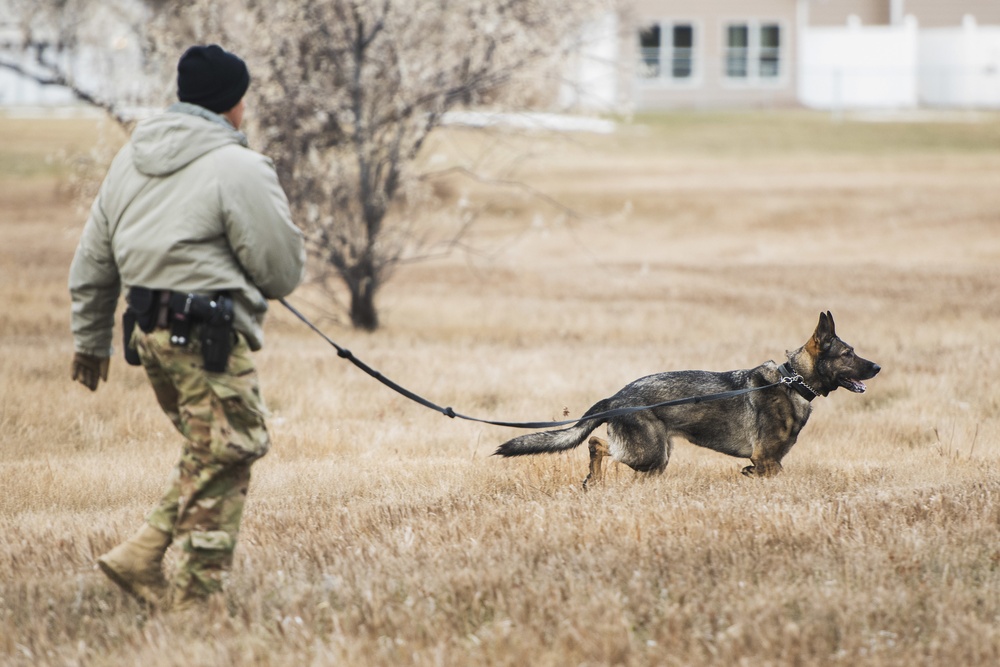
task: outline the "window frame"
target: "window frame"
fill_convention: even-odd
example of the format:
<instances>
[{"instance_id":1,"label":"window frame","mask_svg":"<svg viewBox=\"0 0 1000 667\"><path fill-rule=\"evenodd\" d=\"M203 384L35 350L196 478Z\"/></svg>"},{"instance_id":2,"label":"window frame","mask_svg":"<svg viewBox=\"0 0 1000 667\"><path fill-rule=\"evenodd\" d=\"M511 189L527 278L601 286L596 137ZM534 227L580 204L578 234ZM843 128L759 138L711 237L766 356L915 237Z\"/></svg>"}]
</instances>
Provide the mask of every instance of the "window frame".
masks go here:
<instances>
[{"instance_id":1,"label":"window frame","mask_svg":"<svg viewBox=\"0 0 1000 667\"><path fill-rule=\"evenodd\" d=\"M731 88L759 88L782 87L787 85L790 67L789 56L790 50L788 45L789 31L786 22L780 19L762 18L727 18L721 20L721 47L720 76L723 86ZM735 76L731 74L732 51L742 49L746 74L742 76ZM746 28L746 47L730 47L730 32L732 28ZM764 30L776 27L778 40L778 47L767 47L762 45ZM762 74L767 68L762 66L766 58L775 65L776 71L773 75Z\"/></svg>"},{"instance_id":2,"label":"window frame","mask_svg":"<svg viewBox=\"0 0 1000 667\"><path fill-rule=\"evenodd\" d=\"M683 88L701 86L703 79L703 29L701 20L679 18L661 18L645 20L637 26L636 36L638 49L636 81L645 86L661 86ZM643 48L641 36L643 32L654 27L659 29L660 42L656 62L656 74L652 76L643 75L642 70L650 61ZM691 47L675 47L675 29L686 27L691 29ZM679 59L686 57L690 74L683 77L674 75ZM679 50L685 50L686 54L679 54Z\"/></svg>"}]
</instances>

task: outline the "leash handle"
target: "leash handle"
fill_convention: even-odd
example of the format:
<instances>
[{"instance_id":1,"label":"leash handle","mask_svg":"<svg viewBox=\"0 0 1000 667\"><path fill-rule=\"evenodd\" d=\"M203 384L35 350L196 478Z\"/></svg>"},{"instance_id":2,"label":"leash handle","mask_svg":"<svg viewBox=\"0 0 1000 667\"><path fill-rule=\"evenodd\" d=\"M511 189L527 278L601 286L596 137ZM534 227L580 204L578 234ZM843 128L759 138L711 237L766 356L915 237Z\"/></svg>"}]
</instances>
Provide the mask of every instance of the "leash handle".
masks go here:
<instances>
[{"instance_id":1,"label":"leash handle","mask_svg":"<svg viewBox=\"0 0 1000 667\"><path fill-rule=\"evenodd\" d=\"M346 359L373 378L410 400L449 417L488 425L524 429L544 429L575 424L589 420L605 420L620 416L659 408L721 400L786 384L790 385L797 380L801 380L800 376L784 377L778 381L770 384L712 394L675 399L650 405L622 407L569 420L537 422L510 422L489 420L469 416L455 412L451 407L443 408L423 397L399 385L378 371L372 368L356 357L347 349L339 345L322 331L284 298L278 298L279 302L301 321L334 348L340 358Z\"/></svg>"}]
</instances>

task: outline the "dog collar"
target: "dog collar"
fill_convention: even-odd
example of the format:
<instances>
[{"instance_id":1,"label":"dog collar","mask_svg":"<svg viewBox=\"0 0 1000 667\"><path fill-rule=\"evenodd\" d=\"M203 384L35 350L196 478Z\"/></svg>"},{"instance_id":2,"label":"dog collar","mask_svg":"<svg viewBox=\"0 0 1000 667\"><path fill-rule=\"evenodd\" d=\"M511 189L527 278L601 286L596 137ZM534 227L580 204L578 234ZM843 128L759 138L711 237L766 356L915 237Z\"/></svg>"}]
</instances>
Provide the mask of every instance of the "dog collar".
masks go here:
<instances>
[{"instance_id":1,"label":"dog collar","mask_svg":"<svg viewBox=\"0 0 1000 667\"><path fill-rule=\"evenodd\" d=\"M790 380L789 385L794 390L808 402L810 402L819 395L805 383L801 375L795 372L791 367L790 363L786 362L779 366L778 370L782 374L783 378Z\"/></svg>"}]
</instances>

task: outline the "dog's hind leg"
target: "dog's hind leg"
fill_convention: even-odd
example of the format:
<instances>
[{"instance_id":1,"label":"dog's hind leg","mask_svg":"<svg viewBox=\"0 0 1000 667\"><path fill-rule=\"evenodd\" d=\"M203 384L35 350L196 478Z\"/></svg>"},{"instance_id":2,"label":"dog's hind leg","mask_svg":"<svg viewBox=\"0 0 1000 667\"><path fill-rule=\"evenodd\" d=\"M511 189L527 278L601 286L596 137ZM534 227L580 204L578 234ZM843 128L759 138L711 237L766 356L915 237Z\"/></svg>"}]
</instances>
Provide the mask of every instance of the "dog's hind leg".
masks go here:
<instances>
[{"instance_id":1,"label":"dog's hind leg","mask_svg":"<svg viewBox=\"0 0 1000 667\"><path fill-rule=\"evenodd\" d=\"M668 462L672 447L668 430L665 424L657 418L641 414L633 414L613 419L608 423L609 451L612 459L628 466L637 472L646 473L662 473Z\"/></svg>"},{"instance_id":2,"label":"dog's hind leg","mask_svg":"<svg viewBox=\"0 0 1000 667\"><path fill-rule=\"evenodd\" d=\"M586 490L590 481L599 482L603 480L603 469L602 464L605 457L610 456L610 452L606 441L598 436L592 436L589 440L590 463L589 472L583 483L584 490Z\"/></svg>"}]
</instances>

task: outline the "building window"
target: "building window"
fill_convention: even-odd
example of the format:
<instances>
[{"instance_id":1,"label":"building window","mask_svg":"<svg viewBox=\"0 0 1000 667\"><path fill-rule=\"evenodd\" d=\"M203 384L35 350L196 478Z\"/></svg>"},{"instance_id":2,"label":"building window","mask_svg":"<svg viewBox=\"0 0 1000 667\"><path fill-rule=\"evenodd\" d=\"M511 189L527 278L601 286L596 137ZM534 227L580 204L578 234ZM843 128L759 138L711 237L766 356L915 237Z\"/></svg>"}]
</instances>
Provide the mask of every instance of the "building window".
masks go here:
<instances>
[{"instance_id":1,"label":"building window","mask_svg":"<svg viewBox=\"0 0 1000 667\"><path fill-rule=\"evenodd\" d=\"M639 77L645 79L667 80L681 82L691 80L697 73L696 50L696 31L693 24L684 22L661 22L648 25L639 31Z\"/></svg>"},{"instance_id":2,"label":"building window","mask_svg":"<svg viewBox=\"0 0 1000 667\"><path fill-rule=\"evenodd\" d=\"M729 80L746 81L774 80L782 75L782 29L777 23L744 22L727 24L725 32L725 75Z\"/></svg>"},{"instance_id":3,"label":"building window","mask_svg":"<svg viewBox=\"0 0 1000 667\"><path fill-rule=\"evenodd\" d=\"M761 78L777 78L780 74L781 48L781 38L779 25L773 24L765 24L760 26L760 46L758 58L758 73Z\"/></svg>"},{"instance_id":4,"label":"building window","mask_svg":"<svg viewBox=\"0 0 1000 667\"><path fill-rule=\"evenodd\" d=\"M727 26L726 51L726 76L732 78L745 78L749 76L749 27L745 24Z\"/></svg>"},{"instance_id":5,"label":"building window","mask_svg":"<svg viewBox=\"0 0 1000 667\"><path fill-rule=\"evenodd\" d=\"M639 77L644 78L659 78L661 71L660 67L661 55L661 30L657 23L640 30L640 60Z\"/></svg>"},{"instance_id":6,"label":"building window","mask_svg":"<svg viewBox=\"0 0 1000 667\"><path fill-rule=\"evenodd\" d=\"M689 24L677 24L672 27L671 67L673 79L686 79L692 77L694 72L694 27Z\"/></svg>"}]
</instances>

